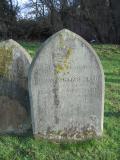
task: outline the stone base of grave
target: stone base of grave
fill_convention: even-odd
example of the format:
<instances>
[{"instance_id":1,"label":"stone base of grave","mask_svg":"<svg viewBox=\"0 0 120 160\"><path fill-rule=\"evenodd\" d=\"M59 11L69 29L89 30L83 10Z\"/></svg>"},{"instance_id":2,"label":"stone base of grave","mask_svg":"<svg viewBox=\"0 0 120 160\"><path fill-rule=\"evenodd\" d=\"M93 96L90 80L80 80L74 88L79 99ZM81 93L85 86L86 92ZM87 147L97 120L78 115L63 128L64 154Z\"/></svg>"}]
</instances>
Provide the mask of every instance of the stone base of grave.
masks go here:
<instances>
[{"instance_id":1,"label":"stone base of grave","mask_svg":"<svg viewBox=\"0 0 120 160\"><path fill-rule=\"evenodd\" d=\"M60 141L82 141L91 139L96 138L98 138L102 136L102 133L98 135L97 135L95 131L89 130L90 131L78 132L75 133L71 134L73 133L68 133L62 132L58 134L52 133L48 134L48 133L45 135L38 133L40 134L34 134L34 138L37 139L45 139L47 140L59 142Z\"/></svg>"}]
</instances>

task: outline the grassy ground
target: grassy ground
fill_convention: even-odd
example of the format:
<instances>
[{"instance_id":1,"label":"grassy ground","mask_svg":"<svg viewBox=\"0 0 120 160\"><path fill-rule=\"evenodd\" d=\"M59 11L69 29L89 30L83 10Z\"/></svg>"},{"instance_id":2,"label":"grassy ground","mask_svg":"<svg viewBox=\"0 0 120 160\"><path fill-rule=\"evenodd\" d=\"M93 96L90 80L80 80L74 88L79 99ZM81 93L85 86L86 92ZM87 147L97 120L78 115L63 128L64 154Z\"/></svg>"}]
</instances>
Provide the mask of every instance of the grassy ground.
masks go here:
<instances>
[{"instance_id":1,"label":"grassy ground","mask_svg":"<svg viewBox=\"0 0 120 160\"><path fill-rule=\"evenodd\" d=\"M40 141L36 140L31 136L20 137L16 136L0 136L0 160L120 160L120 46L112 45L93 45L102 62L104 68L106 80L105 101L105 105L104 132L103 137L99 139L91 140L85 142L69 143L54 143L43 140ZM33 57L35 50L41 45L37 42L31 43L21 42L21 43L27 50Z\"/></svg>"}]
</instances>

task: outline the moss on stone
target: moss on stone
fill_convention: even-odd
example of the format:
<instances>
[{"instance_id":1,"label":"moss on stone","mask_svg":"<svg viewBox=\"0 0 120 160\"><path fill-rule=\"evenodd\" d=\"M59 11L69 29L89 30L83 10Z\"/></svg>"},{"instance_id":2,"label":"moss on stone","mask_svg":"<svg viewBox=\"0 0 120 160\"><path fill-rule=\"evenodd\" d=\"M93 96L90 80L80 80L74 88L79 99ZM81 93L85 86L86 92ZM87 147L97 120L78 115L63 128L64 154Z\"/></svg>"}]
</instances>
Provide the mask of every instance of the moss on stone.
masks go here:
<instances>
[{"instance_id":1,"label":"moss on stone","mask_svg":"<svg viewBox=\"0 0 120 160\"><path fill-rule=\"evenodd\" d=\"M65 131L67 130L52 131L47 132L47 134L43 134L39 132L37 136L36 134L36 138L43 138L47 139L46 138L50 140L60 141L65 140L63 141L71 140L78 141L88 139L92 139L93 137L97 137L97 135L95 129L90 129L90 131L87 127L86 130L80 131L75 130L71 128L72 129Z\"/></svg>"},{"instance_id":2,"label":"moss on stone","mask_svg":"<svg viewBox=\"0 0 120 160\"><path fill-rule=\"evenodd\" d=\"M5 78L8 74L9 70L9 66L12 62L12 48L11 47L7 48L5 46L1 46L3 47L0 47L0 76L5 76Z\"/></svg>"},{"instance_id":3,"label":"moss on stone","mask_svg":"<svg viewBox=\"0 0 120 160\"><path fill-rule=\"evenodd\" d=\"M63 60L63 64L57 64L56 67L56 72L59 73L66 72L68 70L69 66L68 61L72 53L72 48L69 48L67 51L67 53L64 58Z\"/></svg>"}]
</instances>

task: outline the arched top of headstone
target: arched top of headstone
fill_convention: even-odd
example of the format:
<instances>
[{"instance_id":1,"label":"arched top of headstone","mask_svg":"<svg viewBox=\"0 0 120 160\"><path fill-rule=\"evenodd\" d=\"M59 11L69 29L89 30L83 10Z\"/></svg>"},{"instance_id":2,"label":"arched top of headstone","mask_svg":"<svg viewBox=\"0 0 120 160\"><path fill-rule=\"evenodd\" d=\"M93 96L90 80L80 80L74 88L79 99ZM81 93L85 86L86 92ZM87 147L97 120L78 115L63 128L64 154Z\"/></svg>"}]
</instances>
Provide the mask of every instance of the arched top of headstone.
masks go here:
<instances>
[{"instance_id":1,"label":"arched top of headstone","mask_svg":"<svg viewBox=\"0 0 120 160\"><path fill-rule=\"evenodd\" d=\"M24 53L25 56L29 62L30 64L32 62L32 58L31 57L23 47L18 43L12 39L8 39L10 40L1 41L0 44L0 48L3 47L5 47L7 49L13 49L11 50L16 49L17 49L17 48L22 51L22 55Z\"/></svg>"},{"instance_id":2,"label":"arched top of headstone","mask_svg":"<svg viewBox=\"0 0 120 160\"><path fill-rule=\"evenodd\" d=\"M30 97L32 118L33 132L35 136L43 137L44 138L61 140L70 139L79 140L101 135L103 130L104 101L104 74L102 66L100 61L97 55L92 47L82 38L78 35L68 30L63 29L52 36L47 40L39 50L34 59L30 68L29 73L29 93Z\"/></svg>"},{"instance_id":3,"label":"arched top of headstone","mask_svg":"<svg viewBox=\"0 0 120 160\"><path fill-rule=\"evenodd\" d=\"M42 50L46 47L48 47L49 43L53 43L53 48L54 46L57 42L55 40L56 37L59 37L60 40L61 38L60 42L63 38L64 41L67 37L70 37L74 39L72 40L77 39L78 39L79 43L80 41L83 46L84 44L86 48L87 47L96 58L97 63L98 62L103 78L103 82L104 80L104 73L103 68L101 64L101 62L98 56L95 51L89 43L79 35L67 29L62 29L62 30L56 33L46 40L38 50L35 57L32 62L31 64L30 71L29 69L30 73L33 67L36 62L37 59L40 54L42 54Z\"/></svg>"}]
</instances>

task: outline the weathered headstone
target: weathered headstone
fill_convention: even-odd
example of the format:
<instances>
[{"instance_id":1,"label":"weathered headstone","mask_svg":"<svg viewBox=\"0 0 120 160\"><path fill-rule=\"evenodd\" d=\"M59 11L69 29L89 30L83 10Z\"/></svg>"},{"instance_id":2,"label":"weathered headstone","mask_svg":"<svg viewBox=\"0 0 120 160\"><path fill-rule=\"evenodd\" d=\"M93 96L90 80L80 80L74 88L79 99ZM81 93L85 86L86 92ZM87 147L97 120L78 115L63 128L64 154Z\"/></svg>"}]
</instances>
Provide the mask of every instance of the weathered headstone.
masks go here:
<instances>
[{"instance_id":1,"label":"weathered headstone","mask_svg":"<svg viewBox=\"0 0 120 160\"><path fill-rule=\"evenodd\" d=\"M27 131L31 126L30 113L30 108L28 90L28 70L31 63L31 58L25 50L16 42L12 40L8 40L0 43L0 133L23 133Z\"/></svg>"},{"instance_id":2,"label":"weathered headstone","mask_svg":"<svg viewBox=\"0 0 120 160\"><path fill-rule=\"evenodd\" d=\"M41 137L56 140L81 140L101 135L103 130L103 123L104 101L104 75L102 67L99 59L95 52L92 48L84 39L68 30L64 29L54 35L45 42L43 46L38 53L32 64L30 68L29 77L29 89L31 105L33 132L36 137Z\"/></svg>"}]
</instances>

